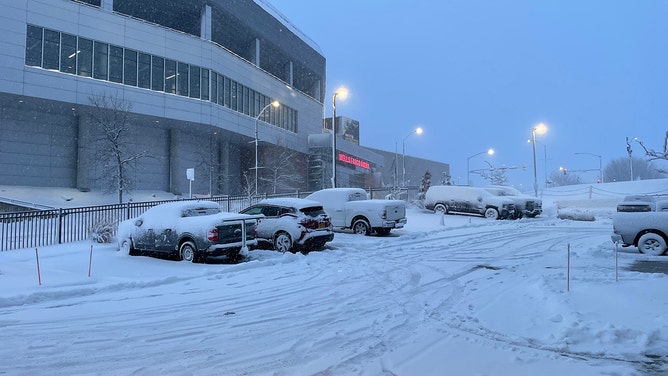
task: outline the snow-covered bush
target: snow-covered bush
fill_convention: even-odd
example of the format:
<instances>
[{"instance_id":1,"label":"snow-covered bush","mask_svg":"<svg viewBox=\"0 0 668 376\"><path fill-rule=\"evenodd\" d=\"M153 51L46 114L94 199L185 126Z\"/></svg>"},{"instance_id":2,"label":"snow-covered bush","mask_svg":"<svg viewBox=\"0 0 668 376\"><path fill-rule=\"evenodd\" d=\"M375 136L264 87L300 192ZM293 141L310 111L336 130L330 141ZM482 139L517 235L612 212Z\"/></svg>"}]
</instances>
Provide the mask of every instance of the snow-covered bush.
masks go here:
<instances>
[{"instance_id":1,"label":"snow-covered bush","mask_svg":"<svg viewBox=\"0 0 668 376\"><path fill-rule=\"evenodd\" d=\"M97 243L110 243L114 240L114 235L117 224L115 221L108 219L101 219L96 222L89 230L89 238Z\"/></svg>"}]
</instances>

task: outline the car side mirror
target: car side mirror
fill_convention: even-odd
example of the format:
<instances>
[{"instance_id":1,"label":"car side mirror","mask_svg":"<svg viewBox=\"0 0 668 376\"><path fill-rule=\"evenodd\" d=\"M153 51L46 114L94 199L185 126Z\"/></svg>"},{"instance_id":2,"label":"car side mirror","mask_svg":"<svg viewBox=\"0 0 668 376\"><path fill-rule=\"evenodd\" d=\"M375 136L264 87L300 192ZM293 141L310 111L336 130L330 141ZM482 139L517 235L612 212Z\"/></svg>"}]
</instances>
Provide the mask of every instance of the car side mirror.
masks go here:
<instances>
[{"instance_id":1,"label":"car side mirror","mask_svg":"<svg viewBox=\"0 0 668 376\"><path fill-rule=\"evenodd\" d=\"M144 222L140 219L137 219L134 224L136 225L134 226L140 227L143 223Z\"/></svg>"},{"instance_id":2,"label":"car side mirror","mask_svg":"<svg viewBox=\"0 0 668 376\"><path fill-rule=\"evenodd\" d=\"M483 200L481 196L478 196L477 199L477 201L482 202Z\"/></svg>"}]
</instances>

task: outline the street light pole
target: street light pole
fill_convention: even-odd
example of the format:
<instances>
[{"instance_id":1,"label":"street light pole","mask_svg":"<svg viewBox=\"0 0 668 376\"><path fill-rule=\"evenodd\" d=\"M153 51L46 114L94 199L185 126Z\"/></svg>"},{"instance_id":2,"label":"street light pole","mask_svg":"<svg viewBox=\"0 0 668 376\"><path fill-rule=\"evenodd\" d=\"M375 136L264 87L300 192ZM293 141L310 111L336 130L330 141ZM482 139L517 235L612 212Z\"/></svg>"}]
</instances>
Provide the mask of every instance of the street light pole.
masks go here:
<instances>
[{"instance_id":1,"label":"street light pole","mask_svg":"<svg viewBox=\"0 0 668 376\"><path fill-rule=\"evenodd\" d=\"M347 95L347 90L343 88L339 88L333 95L332 102L333 115L332 120L332 175L331 180L333 189L337 187L336 176L336 142L337 130L336 123L336 97L340 95L343 100Z\"/></svg>"},{"instance_id":2,"label":"street light pole","mask_svg":"<svg viewBox=\"0 0 668 376\"><path fill-rule=\"evenodd\" d=\"M596 154L584 152L577 152L576 155L589 155L594 156L599 158L599 175L601 183L605 182L604 181L602 171L602 156Z\"/></svg>"},{"instance_id":3,"label":"street light pole","mask_svg":"<svg viewBox=\"0 0 668 376\"><path fill-rule=\"evenodd\" d=\"M405 142L408 137L414 133L418 134L419 136L422 132L422 128L419 127L414 130L410 132L407 136L403 138L402 143L402 187L405 187Z\"/></svg>"},{"instance_id":4,"label":"street light pole","mask_svg":"<svg viewBox=\"0 0 668 376\"><path fill-rule=\"evenodd\" d=\"M532 128L532 139L533 161L534 186L535 197L538 197L538 185L537 180L536 147L535 148L536 141L536 132L543 133L547 130L546 126L542 123L541 123Z\"/></svg>"},{"instance_id":5,"label":"street light pole","mask_svg":"<svg viewBox=\"0 0 668 376\"><path fill-rule=\"evenodd\" d=\"M258 132L258 122L261 115L271 106L276 108L280 106L280 103L275 100L270 103L266 105L263 109L259 111L258 115L255 118L255 137L254 141L255 147L255 190L254 195L258 195L258 172L259 168L258 163L258 145L259 141Z\"/></svg>"},{"instance_id":6,"label":"street light pole","mask_svg":"<svg viewBox=\"0 0 668 376\"><path fill-rule=\"evenodd\" d=\"M468 157L467 158L467 185L471 187L470 174L470 159L479 155L485 154L486 153L490 156L494 154L494 150L490 148L486 151L480 152L475 154Z\"/></svg>"}]
</instances>

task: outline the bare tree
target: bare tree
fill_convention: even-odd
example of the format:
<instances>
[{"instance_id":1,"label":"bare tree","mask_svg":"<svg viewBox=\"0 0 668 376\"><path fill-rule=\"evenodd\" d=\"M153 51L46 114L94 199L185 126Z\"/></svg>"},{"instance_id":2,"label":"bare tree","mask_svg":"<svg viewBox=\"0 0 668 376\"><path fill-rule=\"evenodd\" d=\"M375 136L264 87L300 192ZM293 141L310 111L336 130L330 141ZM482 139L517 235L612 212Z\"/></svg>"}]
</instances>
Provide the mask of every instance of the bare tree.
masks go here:
<instances>
[{"instance_id":1,"label":"bare tree","mask_svg":"<svg viewBox=\"0 0 668 376\"><path fill-rule=\"evenodd\" d=\"M300 168L303 171L306 165L305 160L301 153L287 147L281 138L277 138L275 144L268 149L264 155L265 163L261 170L259 180L266 183L275 194L279 191L284 191L297 189L303 185L304 177L300 172Z\"/></svg>"},{"instance_id":2,"label":"bare tree","mask_svg":"<svg viewBox=\"0 0 668 376\"><path fill-rule=\"evenodd\" d=\"M632 170L634 179L641 179L641 180L662 178L662 173L654 167L651 161L635 158L631 159L632 167L629 162L629 158L622 157L611 161L607 164L604 170L605 181L629 181L631 178L631 172Z\"/></svg>"},{"instance_id":3,"label":"bare tree","mask_svg":"<svg viewBox=\"0 0 668 376\"><path fill-rule=\"evenodd\" d=\"M93 107L91 114L92 126L97 127L96 132L100 136L95 140L98 146L97 162L102 169L102 178L107 184L107 190L111 192L118 191L119 204L123 202L123 191L129 191L133 186L129 171L133 163L149 155L147 151L133 152L130 147L131 133L129 118L132 105L121 98L104 94L92 95L89 99Z\"/></svg>"},{"instance_id":4,"label":"bare tree","mask_svg":"<svg viewBox=\"0 0 668 376\"><path fill-rule=\"evenodd\" d=\"M576 174L572 173L568 173L567 170L562 170L560 171L554 171L550 174L549 179L550 183L554 186L563 186L581 184L581 178Z\"/></svg>"},{"instance_id":5,"label":"bare tree","mask_svg":"<svg viewBox=\"0 0 668 376\"><path fill-rule=\"evenodd\" d=\"M655 160L668 160L668 131L666 131L664 138L663 147L663 151L656 151L645 146L642 140L636 140L641 146L645 152L645 153L650 159L650 161ZM668 171L661 169L657 168L658 172L663 174L668 173Z\"/></svg>"}]
</instances>

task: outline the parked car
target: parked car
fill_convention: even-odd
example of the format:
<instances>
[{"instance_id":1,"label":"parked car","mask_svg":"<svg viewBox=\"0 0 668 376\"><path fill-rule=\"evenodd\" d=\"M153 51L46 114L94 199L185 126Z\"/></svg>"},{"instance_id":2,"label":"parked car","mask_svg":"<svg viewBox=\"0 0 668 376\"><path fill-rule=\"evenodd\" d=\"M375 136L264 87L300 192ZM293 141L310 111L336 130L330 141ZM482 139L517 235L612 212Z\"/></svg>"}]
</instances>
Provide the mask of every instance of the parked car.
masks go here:
<instances>
[{"instance_id":1,"label":"parked car","mask_svg":"<svg viewBox=\"0 0 668 376\"><path fill-rule=\"evenodd\" d=\"M531 196L525 194L513 187L507 186L494 185L485 187L486 190L495 195L504 197L513 200L516 209L515 216L517 218L521 218L525 216L532 218L536 217L542 213L542 200L538 198Z\"/></svg>"},{"instance_id":2,"label":"parked car","mask_svg":"<svg viewBox=\"0 0 668 376\"><path fill-rule=\"evenodd\" d=\"M325 210L330 217L334 228L343 229L350 229L357 234L370 235L373 231L379 235L388 235L392 229L402 228L407 223L405 202L401 200L368 199L366 191L360 188L330 188L314 192L305 198L316 201L322 204Z\"/></svg>"},{"instance_id":3,"label":"parked car","mask_svg":"<svg viewBox=\"0 0 668 376\"><path fill-rule=\"evenodd\" d=\"M656 201L653 211L637 211L633 212L625 211L619 211L613 214L613 233L611 236L612 241L625 247L632 246L636 246L640 253L652 255L662 255L666 253L668 241L668 200Z\"/></svg>"},{"instance_id":4,"label":"parked car","mask_svg":"<svg viewBox=\"0 0 668 376\"><path fill-rule=\"evenodd\" d=\"M453 213L474 214L483 216L490 219L498 219L515 218L516 208L514 202L510 199L503 197L496 196L482 188L466 186L438 185L429 187L425 195L425 199L424 204L426 209L447 214Z\"/></svg>"},{"instance_id":5,"label":"parked car","mask_svg":"<svg viewBox=\"0 0 668 376\"><path fill-rule=\"evenodd\" d=\"M668 199L668 195L628 195L616 206L617 212L648 212L656 210L656 203L659 201Z\"/></svg>"},{"instance_id":6,"label":"parked car","mask_svg":"<svg viewBox=\"0 0 668 376\"><path fill-rule=\"evenodd\" d=\"M224 256L229 259L235 259L250 248L256 246L255 231L257 216L224 212L217 203L209 201L179 201L154 206L138 217L121 222L118 227L117 238L120 251L133 255L145 252L158 253L176 256L180 260L195 262L211 256Z\"/></svg>"},{"instance_id":7,"label":"parked car","mask_svg":"<svg viewBox=\"0 0 668 376\"><path fill-rule=\"evenodd\" d=\"M262 216L258 221L256 233L260 246L269 247L282 252L308 251L322 249L326 243L333 240L334 236L330 219L324 210L322 205L314 201L296 198L277 198L273 199L266 199L241 211L244 214Z\"/></svg>"}]
</instances>

